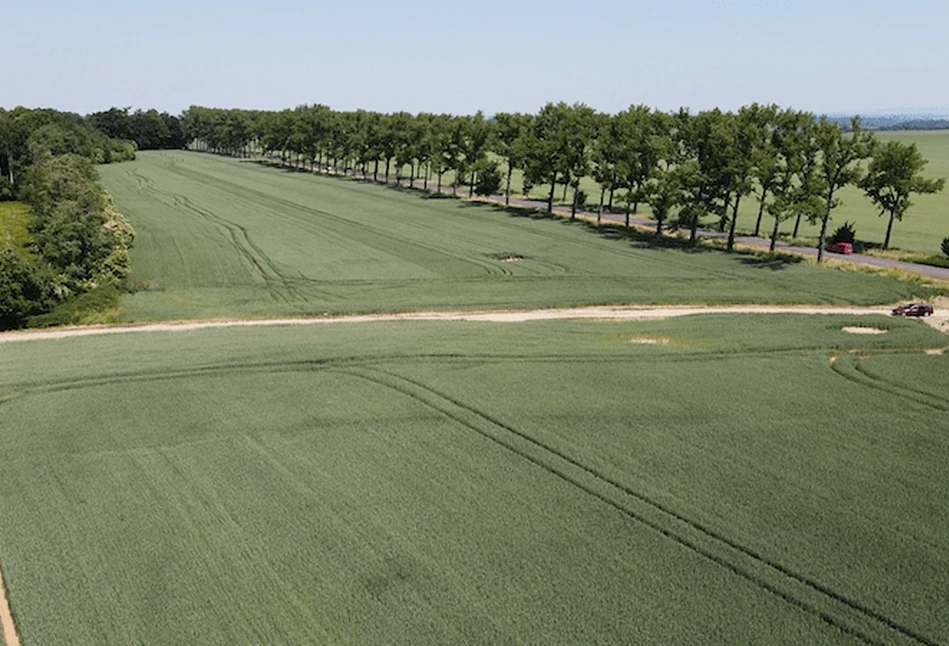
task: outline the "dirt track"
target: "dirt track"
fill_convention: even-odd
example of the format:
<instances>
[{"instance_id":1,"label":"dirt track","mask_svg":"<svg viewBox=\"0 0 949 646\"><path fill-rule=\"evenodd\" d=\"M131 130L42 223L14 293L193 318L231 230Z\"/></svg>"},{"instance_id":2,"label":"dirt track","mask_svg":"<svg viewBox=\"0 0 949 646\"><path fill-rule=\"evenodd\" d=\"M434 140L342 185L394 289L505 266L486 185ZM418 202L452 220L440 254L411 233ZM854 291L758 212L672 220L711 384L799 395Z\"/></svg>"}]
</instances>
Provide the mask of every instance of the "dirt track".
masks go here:
<instances>
[{"instance_id":1,"label":"dirt track","mask_svg":"<svg viewBox=\"0 0 949 646\"><path fill-rule=\"evenodd\" d=\"M0 627L6 646L20 646L20 642L13 620L6 595L2 575L0 571Z\"/></svg>"},{"instance_id":2,"label":"dirt track","mask_svg":"<svg viewBox=\"0 0 949 646\"><path fill-rule=\"evenodd\" d=\"M853 315L890 314L890 306L855 307L778 306L753 305L749 306L661 306L635 307L611 306L513 311L461 311L423 312L325 317L198 321L172 322L123 326L98 326L63 328L38 331L19 331L0 333L0 343L23 341L57 339L93 335L156 332L177 332L216 328L268 326L315 325L396 321L451 321L518 322L546 320L568 320L572 319L630 321L637 320L653 320L699 314L779 314L783 313L806 314L848 314ZM938 308L935 315L924 320L935 328L949 334L949 302Z\"/></svg>"}]
</instances>

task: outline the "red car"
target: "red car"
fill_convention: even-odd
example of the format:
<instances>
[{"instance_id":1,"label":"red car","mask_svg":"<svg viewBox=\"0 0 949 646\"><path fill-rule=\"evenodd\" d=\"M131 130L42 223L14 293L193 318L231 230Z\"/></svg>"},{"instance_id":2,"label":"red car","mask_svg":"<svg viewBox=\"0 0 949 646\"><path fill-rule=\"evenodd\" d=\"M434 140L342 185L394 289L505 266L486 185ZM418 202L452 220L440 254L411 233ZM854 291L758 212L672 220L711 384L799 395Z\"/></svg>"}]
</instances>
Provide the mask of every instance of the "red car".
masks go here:
<instances>
[{"instance_id":1,"label":"red car","mask_svg":"<svg viewBox=\"0 0 949 646\"><path fill-rule=\"evenodd\" d=\"M913 303L900 306L892 310L892 314L906 317L910 316L919 317L925 317L933 314L933 307L929 303Z\"/></svg>"},{"instance_id":2,"label":"red car","mask_svg":"<svg viewBox=\"0 0 949 646\"><path fill-rule=\"evenodd\" d=\"M826 249L828 252L835 253L844 254L848 255L853 254L853 247L851 243L847 242L838 242L828 246Z\"/></svg>"}]
</instances>

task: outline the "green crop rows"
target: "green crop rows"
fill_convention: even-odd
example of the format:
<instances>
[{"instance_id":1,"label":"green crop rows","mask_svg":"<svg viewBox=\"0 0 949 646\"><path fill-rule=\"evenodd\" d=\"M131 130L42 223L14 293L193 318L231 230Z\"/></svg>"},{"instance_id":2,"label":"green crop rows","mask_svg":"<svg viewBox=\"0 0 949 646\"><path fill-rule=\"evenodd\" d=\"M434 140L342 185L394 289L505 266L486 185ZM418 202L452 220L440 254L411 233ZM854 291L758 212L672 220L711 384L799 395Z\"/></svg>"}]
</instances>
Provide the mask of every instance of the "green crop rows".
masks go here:
<instances>
[{"instance_id":1,"label":"green crop rows","mask_svg":"<svg viewBox=\"0 0 949 646\"><path fill-rule=\"evenodd\" d=\"M376 323L136 334L5 344L0 372L3 418L0 428L0 553L23 643L685 643L940 643L948 639L943 592L949 585L946 410L949 357L923 355L921 349L946 345L945 337L916 322L871 318L775 315L694 317L649 323L561 322L520 324ZM844 334L840 327L856 323L890 328L874 338ZM653 346L629 342L642 337L668 341Z\"/></svg>"},{"instance_id":2,"label":"green crop rows","mask_svg":"<svg viewBox=\"0 0 949 646\"><path fill-rule=\"evenodd\" d=\"M252 163L192 153L145 153L134 163L101 167L104 183L138 233L132 253L133 278L143 290L122 301L129 320L338 313L463 308L519 308L627 303L739 303L744 302L813 303L880 303L909 297L914 288L894 281L820 270L801 264L775 262L717 253L648 248L644 242L616 238L615 228L598 233L585 224L509 214L491 206L423 196L355 182L265 168Z\"/></svg>"},{"instance_id":3,"label":"green crop rows","mask_svg":"<svg viewBox=\"0 0 949 646\"><path fill-rule=\"evenodd\" d=\"M947 436L949 365L945 336L919 322L880 316L706 315L647 322L562 321L513 324L456 322L330 323L107 335L0 343L0 563L23 644L460 643L580 643L935 644L949 641L944 614L949 582ZM877 303L908 297L912 286L881 278L717 252L661 248L577 223L511 213L485 206L195 154L145 153L136 163L102 168L105 183L138 232L132 260L139 290L121 301L129 320L620 303ZM873 336L844 333L853 324L887 330Z\"/></svg>"}]
</instances>

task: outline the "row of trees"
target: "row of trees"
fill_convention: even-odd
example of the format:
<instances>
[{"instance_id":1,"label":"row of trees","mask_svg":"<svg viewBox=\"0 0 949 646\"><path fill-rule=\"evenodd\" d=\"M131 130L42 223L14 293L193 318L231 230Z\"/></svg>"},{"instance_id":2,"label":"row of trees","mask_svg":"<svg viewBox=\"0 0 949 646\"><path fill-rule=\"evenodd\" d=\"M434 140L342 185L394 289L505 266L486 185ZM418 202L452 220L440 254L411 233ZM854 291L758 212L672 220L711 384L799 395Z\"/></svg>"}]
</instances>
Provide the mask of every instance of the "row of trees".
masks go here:
<instances>
[{"instance_id":1,"label":"row of trees","mask_svg":"<svg viewBox=\"0 0 949 646\"><path fill-rule=\"evenodd\" d=\"M284 162L347 172L389 176L394 162L398 184L404 167L408 167L410 180L435 178L440 191L444 173L454 174L453 186L466 185L469 193L498 191L501 181L498 159L506 170L505 195L509 201L512 171L522 171L526 193L535 186L546 186L548 211L552 210L558 186L563 188L563 200L573 188L572 213L588 198L579 188L581 177L592 176L600 187L598 213L620 200L627 217L648 202L659 234L666 225L688 229L694 243L698 224L711 218L728 231L728 249L733 249L740 202L748 197L758 200L758 214L753 231L759 236L764 218L771 218L772 250L781 223L793 218L795 238L803 220L820 225L819 261L825 245L828 224L842 187L856 183L889 221L884 247L888 248L893 222L901 219L911 204L910 195L941 190L944 181L923 179L921 172L926 163L913 143L879 142L854 119L849 128L810 113L754 104L733 112L711 110L692 115L685 109L669 114L638 105L610 116L582 104L549 103L536 114L501 113L488 120L479 112L473 116L335 111L321 104L280 111L225 110L193 106L182 115L183 135L198 148L223 154L246 155L253 149L278 155Z\"/></svg>"}]
</instances>

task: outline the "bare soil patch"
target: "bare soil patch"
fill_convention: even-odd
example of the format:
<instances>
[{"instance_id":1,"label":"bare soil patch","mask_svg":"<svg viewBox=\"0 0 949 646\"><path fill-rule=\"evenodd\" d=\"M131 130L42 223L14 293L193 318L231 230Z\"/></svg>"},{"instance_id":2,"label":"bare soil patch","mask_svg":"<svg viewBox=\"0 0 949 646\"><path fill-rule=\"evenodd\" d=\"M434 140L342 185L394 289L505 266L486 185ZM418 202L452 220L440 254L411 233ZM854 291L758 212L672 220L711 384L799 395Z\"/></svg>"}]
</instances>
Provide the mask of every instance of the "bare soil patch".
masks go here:
<instances>
[{"instance_id":1,"label":"bare soil patch","mask_svg":"<svg viewBox=\"0 0 949 646\"><path fill-rule=\"evenodd\" d=\"M663 345L668 345L671 339L664 337L661 338L631 338L629 342L634 344L653 345L660 344Z\"/></svg>"},{"instance_id":2,"label":"bare soil patch","mask_svg":"<svg viewBox=\"0 0 949 646\"><path fill-rule=\"evenodd\" d=\"M846 326L841 328L843 332L854 334L874 335L885 334L887 330L872 327L850 326Z\"/></svg>"}]
</instances>

